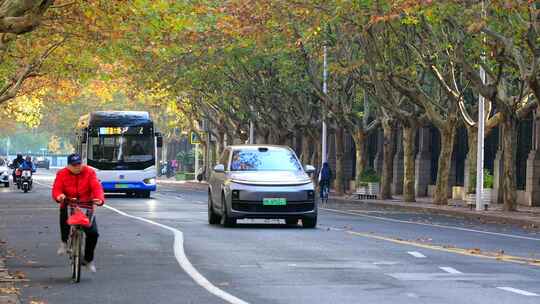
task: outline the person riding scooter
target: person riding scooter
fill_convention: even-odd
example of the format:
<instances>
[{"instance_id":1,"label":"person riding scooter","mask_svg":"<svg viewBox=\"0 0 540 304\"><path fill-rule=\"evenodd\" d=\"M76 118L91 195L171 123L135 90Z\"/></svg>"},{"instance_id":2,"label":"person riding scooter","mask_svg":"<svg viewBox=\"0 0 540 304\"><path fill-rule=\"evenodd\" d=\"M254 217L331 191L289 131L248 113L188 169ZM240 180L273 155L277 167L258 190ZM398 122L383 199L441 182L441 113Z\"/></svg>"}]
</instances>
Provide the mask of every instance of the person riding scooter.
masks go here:
<instances>
[{"instance_id":1,"label":"person riding scooter","mask_svg":"<svg viewBox=\"0 0 540 304\"><path fill-rule=\"evenodd\" d=\"M19 167L22 170L31 170L33 174L34 173L36 172L36 167L32 160L30 156L27 156L25 160L23 161Z\"/></svg>"},{"instance_id":2,"label":"person riding scooter","mask_svg":"<svg viewBox=\"0 0 540 304\"><path fill-rule=\"evenodd\" d=\"M30 156L27 156L25 160L19 167L17 170L17 186L20 190L21 188L26 192L27 192L31 190L33 182L32 176L35 171L36 173L36 167L33 163Z\"/></svg>"},{"instance_id":3,"label":"person riding scooter","mask_svg":"<svg viewBox=\"0 0 540 304\"><path fill-rule=\"evenodd\" d=\"M18 184L17 181L17 177L16 172L17 170L24 161L22 154L18 153L16 158L13 161L10 166L11 169L13 169L13 173L12 174L13 178L13 182L14 184Z\"/></svg>"}]
</instances>

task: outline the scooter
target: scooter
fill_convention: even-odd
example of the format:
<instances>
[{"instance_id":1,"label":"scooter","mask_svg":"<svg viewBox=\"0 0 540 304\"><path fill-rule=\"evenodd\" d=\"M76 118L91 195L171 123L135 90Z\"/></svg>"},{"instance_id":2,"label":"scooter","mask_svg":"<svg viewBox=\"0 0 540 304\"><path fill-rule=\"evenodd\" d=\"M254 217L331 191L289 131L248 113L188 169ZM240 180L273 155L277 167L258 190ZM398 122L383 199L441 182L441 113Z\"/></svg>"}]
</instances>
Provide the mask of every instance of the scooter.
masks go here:
<instances>
[{"instance_id":1,"label":"scooter","mask_svg":"<svg viewBox=\"0 0 540 304\"><path fill-rule=\"evenodd\" d=\"M32 170L28 170L30 169L26 170L21 170L20 169L21 173L19 180L19 184L20 182L19 188L21 189L26 193L32 189L33 180L32 175Z\"/></svg>"}]
</instances>

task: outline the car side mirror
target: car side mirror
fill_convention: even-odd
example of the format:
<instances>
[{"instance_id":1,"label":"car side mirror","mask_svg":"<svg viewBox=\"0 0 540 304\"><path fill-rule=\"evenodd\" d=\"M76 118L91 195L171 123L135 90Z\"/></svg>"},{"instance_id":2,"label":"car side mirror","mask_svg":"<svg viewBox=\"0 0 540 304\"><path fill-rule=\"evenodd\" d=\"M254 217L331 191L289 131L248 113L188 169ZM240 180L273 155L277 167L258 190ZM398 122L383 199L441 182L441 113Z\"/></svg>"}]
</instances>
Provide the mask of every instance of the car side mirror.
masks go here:
<instances>
[{"instance_id":1,"label":"car side mirror","mask_svg":"<svg viewBox=\"0 0 540 304\"><path fill-rule=\"evenodd\" d=\"M314 166L310 165L306 165L304 170L305 170L306 173L311 174L315 172L316 170Z\"/></svg>"},{"instance_id":2,"label":"car side mirror","mask_svg":"<svg viewBox=\"0 0 540 304\"><path fill-rule=\"evenodd\" d=\"M219 164L214 167L214 172L219 173L224 173L225 171L225 166L223 164Z\"/></svg>"}]
</instances>

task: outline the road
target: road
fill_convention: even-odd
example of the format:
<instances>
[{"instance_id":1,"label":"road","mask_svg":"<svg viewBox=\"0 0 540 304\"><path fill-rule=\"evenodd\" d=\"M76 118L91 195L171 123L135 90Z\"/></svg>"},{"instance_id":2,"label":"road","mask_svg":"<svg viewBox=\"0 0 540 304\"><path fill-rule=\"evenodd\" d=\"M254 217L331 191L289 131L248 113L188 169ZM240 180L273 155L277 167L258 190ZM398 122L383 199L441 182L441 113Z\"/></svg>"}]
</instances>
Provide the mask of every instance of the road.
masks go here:
<instances>
[{"instance_id":1,"label":"road","mask_svg":"<svg viewBox=\"0 0 540 304\"><path fill-rule=\"evenodd\" d=\"M66 303L298 303L540 303L540 266L524 264L522 259L475 255L470 252L503 251L508 255L525 258L540 258L540 234L515 227L477 223L449 217L384 210L368 209L358 212L321 210L318 229L304 229L277 223L267 224L248 222L231 229L207 225L206 192L186 189L173 185L162 185L150 200L110 196L107 202L108 208L100 208L97 213L100 238L96 255L97 274L83 273L81 284L71 284L67 258L56 256L58 241L58 209L49 199L53 175L47 172L36 174L37 187L28 195L13 189L0 189L0 239L7 241L9 251L8 268L27 277L28 281L21 283L23 302Z\"/></svg>"}]
</instances>

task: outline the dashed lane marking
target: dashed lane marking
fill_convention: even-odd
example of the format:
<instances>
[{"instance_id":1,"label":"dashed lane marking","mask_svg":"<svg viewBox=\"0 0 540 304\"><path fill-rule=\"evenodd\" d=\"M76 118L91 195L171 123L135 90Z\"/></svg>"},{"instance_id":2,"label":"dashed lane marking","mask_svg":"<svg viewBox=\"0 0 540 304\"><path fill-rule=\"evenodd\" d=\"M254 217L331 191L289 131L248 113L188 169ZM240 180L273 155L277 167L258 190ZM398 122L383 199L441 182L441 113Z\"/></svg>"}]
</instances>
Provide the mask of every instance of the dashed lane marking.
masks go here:
<instances>
[{"instance_id":1,"label":"dashed lane marking","mask_svg":"<svg viewBox=\"0 0 540 304\"><path fill-rule=\"evenodd\" d=\"M465 249L454 247L434 245L423 243L382 236L371 233L364 233L352 231L345 231L352 235L384 241L427 249L457 254L474 257L496 260L540 267L540 260L495 253L482 252L476 249Z\"/></svg>"},{"instance_id":2,"label":"dashed lane marking","mask_svg":"<svg viewBox=\"0 0 540 304\"><path fill-rule=\"evenodd\" d=\"M413 256L413 257L420 258L425 258L427 257L423 254L419 252L415 251L410 251L407 253Z\"/></svg>"},{"instance_id":3,"label":"dashed lane marking","mask_svg":"<svg viewBox=\"0 0 540 304\"><path fill-rule=\"evenodd\" d=\"M456 275L460 274L464 274L463 273L451 267L438 267L442 270L448 273L452 274L456 274Z\"/></svg>"},{"instance_id":4,"label":"dashed lane marking","mask_svg":"<svg viewBox=\"0 0 540 304\"><path fill-rule=\"evenodd\" d=\"M497 289L498 289L514 293L525 296L529 296L538 297L539 295L535 293L530 292L523 290L518 289L510 287L497 287Z\"/></svg>"}]
</instances>

